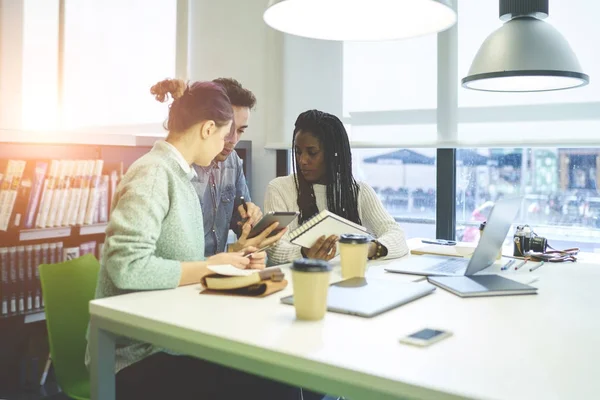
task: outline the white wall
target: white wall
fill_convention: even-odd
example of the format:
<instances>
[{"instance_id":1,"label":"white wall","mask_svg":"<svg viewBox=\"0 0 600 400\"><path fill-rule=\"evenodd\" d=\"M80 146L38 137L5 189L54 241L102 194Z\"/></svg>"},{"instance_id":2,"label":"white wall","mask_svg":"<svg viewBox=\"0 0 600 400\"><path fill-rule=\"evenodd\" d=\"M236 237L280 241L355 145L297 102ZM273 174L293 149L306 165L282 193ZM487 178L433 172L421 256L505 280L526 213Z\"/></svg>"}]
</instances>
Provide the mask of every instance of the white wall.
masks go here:
<instances>
[{"instance_id":1,"label":"white wall","mask_svg":"<svg viewBox=\"0 0 600 400\"><path fill-rule=\"evenodd\" d=\"M262 0L196 0L190 2L189 75L190 80L209 80L219 77L232 77L238 80L247 88L253 91L257 98L257 108L251 116L249 128L241 139L252 141L252 185L251 194L253 201L260 205L263 203L264 191L269 181L275 178L276 154L274 150L266 150L265 145L271 136L282 130L282 38L280 34L267 27L262 20L262 16L266 2Z\"/></svg>"},{"instance_id":2,"label":"white wall","mask_svg":"<svg viewBox=\"0 0 600 400\"><path fill-rule=\"evenodd\" d=\"M22 1L8 0L0 0L0 129L16 129L20 128L22 111L22 87L23 65L23 11L24 7Z\"/></svg>"}]
</instances>

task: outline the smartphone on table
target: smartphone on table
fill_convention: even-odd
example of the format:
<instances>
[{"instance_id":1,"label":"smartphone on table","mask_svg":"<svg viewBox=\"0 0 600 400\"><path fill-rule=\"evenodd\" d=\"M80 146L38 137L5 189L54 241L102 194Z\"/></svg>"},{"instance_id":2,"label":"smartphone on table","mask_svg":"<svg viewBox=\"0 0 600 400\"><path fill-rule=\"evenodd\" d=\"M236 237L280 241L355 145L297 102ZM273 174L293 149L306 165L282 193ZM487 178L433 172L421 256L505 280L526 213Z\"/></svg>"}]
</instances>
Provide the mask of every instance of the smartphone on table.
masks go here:
<instances>
[{"instance_id":1,"label":"smartphone on table","mask_svg":"<svg viewBox=\"0 0 600 400\"><path fill-rule=\"evenodd\" d=\"M422 243L440 245L452 246L456 245L456 241L447 240L441 239L424 239L423 238Z\"/></svg>"},{"instance_id":2,"label":"smartphone on table","mask_svg":"<svg viewBox=\"0 0 600 400\"><path fill-rule=\"evenodd\" d=\"M449 337L453 335L451 332L442 330L429 328L426 328L421 330L404 337L400 339L400 342L406 344L422 347L425 347Z\"/></svg>"}]
</instances>

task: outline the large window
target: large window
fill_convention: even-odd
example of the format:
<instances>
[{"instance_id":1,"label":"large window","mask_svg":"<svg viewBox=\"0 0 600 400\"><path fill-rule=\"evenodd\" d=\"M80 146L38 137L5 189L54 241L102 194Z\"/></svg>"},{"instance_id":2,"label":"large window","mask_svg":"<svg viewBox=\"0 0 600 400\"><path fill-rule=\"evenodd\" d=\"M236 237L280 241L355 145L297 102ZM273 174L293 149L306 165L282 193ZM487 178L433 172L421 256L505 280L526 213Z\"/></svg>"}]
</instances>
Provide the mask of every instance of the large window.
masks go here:
<instances>
[{"instance_id":1,"label":"large window","mask_svg":"<svg viewBox=\"0 0 600 400\"><path fill-rule=\"evenodd\" d=\"M166 106L155 101L149 92L150 86L161 80L175 75L176 22L177 0L66 0L64 4L64 40L61 54L59 0L24 0L22 16L17 7L13 7L15 26L22 27L22 51L10 53L14 61L8 60L8 65L21 69L22 75L13 70L14 76L22 82L16 84L21 100L20 119L12 128L31 130L52 131L63 129L96 126L114 126L163 122L167 113Z\"/></svg>"},{"instance_id":2,"label":"large window","mask_svg":"<svg viewBox=\"0 0 600 400\"><path fill-rule=\"evenodd\" d=\"M401 225L407 237L435 237L436 197L436 149L396 149L385 148L381 149L352 149L354 178L367 183L373 188L388 211Z\"/></svg>"},{"instance_id":3,"label":"large window","mask_svg":"<svg viewBox=\"0 0 600 400\"><path fill-rule=\"evenodd\" d=\"M479 92L458 88L458 113L456 165L440 157L440 168L454 169L456 197L436 192L436 160L423 165L409 165L393 157L417 155L434 158L436 150L420 148L436 143L441 126L437 126L437 73L438 63L436 36L383 43L344 43L344 83L343 108L354 150L356 175L376 188L386 207L399 221L418 220L421 225L427 220L430 231L412 233L408 228L408 236L435 236L434 221L441 223L448 209L456 211L456 238L467 241L478 241L479 226L499 198L518 195L523 197L523 203L515 224L529 224L536 233L547 238L554 248L577 247L587 251L600 251L600 196L597 188L599 183L600 150L579 145L599 147L598 134L600 127L600 89L594 84L574 90L539 93L499 93ZM575 0L567 2L553 2L547 22L560 31L570 43L585 72L592 77L600 75L600 54L595 50L600 28L593 18L600 10L600 3L590 0ZM459 4L458 39L458 80L466 76L477 51L487 36L500 27L497 1L461 0ZM411 193L421 194L421 190L434 192L433 207L415 208ZM451 237L455 230L449 228L447 235Z\"/></svg>"},{"instance_id":4,"label":"large window","mask_svg":"<svg viewBox=\"0 0 600 400\"><path fill-rule=\"evenodd\" d=\"M155 101L149 92L150 86L163 79L175 76L176 0L67 0L65 8L64 100L63 115L65 127L137 124L163 121L167 111L165 106Z\"/></svg>"},{"instance_id":5,"label":"large window","mask_svg":"<svg viewBox=\"0 0 600 400\"><path fill-rule=\"evenodd\" d=\"M600 195L598 191L600 158L600 149L546 148L493 148L491 149L458 149L457 154L457 239L465 241L477 241L479 237L479 224L487 219L495 201L504 197L521 196L523 201L515 224L531 226L535 233L548 239L550 245L559 249L578 247L583 251L600 251Z\"/></svg>"},{"instance_id":6,"label":"large window","mask_svg":"<svg viewBox=\"0 0 600 400\"><path fill-rule=\"evenodd\" d=\"M436 149L401 149L381 148L379 149L352 149L353 165L353 174L356 180L369 184L377 194L383 205L390 214L402 227L407 237L435 237L436 207ZM293 170L291 152L288 152L288 169L291 174Z\"/></svg>"},{"instance_id":7,"label":"large window","mask_svg":"<svg viewBox=\"0 0 600 400\"><path fill-rule=\"evenodd\" d=\"M58 90L58 0L25 0L23 4L23 36L21 96L22 100L21 128L28 130L52 130L57 127L58 119L58 106L57 102Z\"/></svg>"}]
</instances>

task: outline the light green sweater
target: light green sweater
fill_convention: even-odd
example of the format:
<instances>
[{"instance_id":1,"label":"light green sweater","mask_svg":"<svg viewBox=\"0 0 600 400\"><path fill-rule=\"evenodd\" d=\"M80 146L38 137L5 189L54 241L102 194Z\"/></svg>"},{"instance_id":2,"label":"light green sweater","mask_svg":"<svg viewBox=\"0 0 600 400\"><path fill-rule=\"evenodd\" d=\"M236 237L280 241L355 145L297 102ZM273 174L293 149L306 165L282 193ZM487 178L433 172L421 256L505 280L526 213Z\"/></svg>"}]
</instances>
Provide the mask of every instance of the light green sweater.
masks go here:
<instances>
[{"instance_id":1,"label":"light green sweater","mask_svg":"<svg viewBox=\"0 0 600 400\"><path fill-rule=\"evenodd\" d=\"M204 238L202 213L196 192L190 181L191 175L186 173L178 162L174 149L164 142L157 142L151 151L136 161L129 169L118 186L114 199L103 251L102 261L95 298L101 298L146 290L173 289L178 286L181 273L181 261L204 261ZM118 341L116 355L116 372L158 351L154 346L126 339ZM86 357L86 364L89 364L89 353Z\"/></svg>"}]
</instances>

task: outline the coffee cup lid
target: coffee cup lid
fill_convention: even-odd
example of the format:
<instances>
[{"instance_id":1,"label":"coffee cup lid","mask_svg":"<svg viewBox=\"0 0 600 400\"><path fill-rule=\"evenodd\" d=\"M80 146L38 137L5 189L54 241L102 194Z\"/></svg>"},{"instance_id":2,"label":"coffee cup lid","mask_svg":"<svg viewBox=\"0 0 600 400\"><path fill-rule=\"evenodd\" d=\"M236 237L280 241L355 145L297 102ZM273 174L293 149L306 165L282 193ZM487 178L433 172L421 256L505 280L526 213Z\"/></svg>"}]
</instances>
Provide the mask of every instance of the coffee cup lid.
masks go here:
<instances>
[{"instance_id":1,"label":"coffee cup lid","mask_svg":"<svg viewBox=\"0 0 600 400\"><path fill-rule=\"evenodd\" d=\"M340 236L339 243L354 244L361 244L368 243L370 240L369 236L360 234L343 234L341 235Z\"/></svg>"},{"instance_id":2,"label":"coffee cup lid","mask_svg":"<svg viewBox=\"0 0 600 400\"><path fill-rule=\"evenodd\" d=\"M324 272L331 271L331 266L327 262L323 260L313 259L298 259L293 262L291 269L300 272Z\"/></svg>"}]
</instances>

